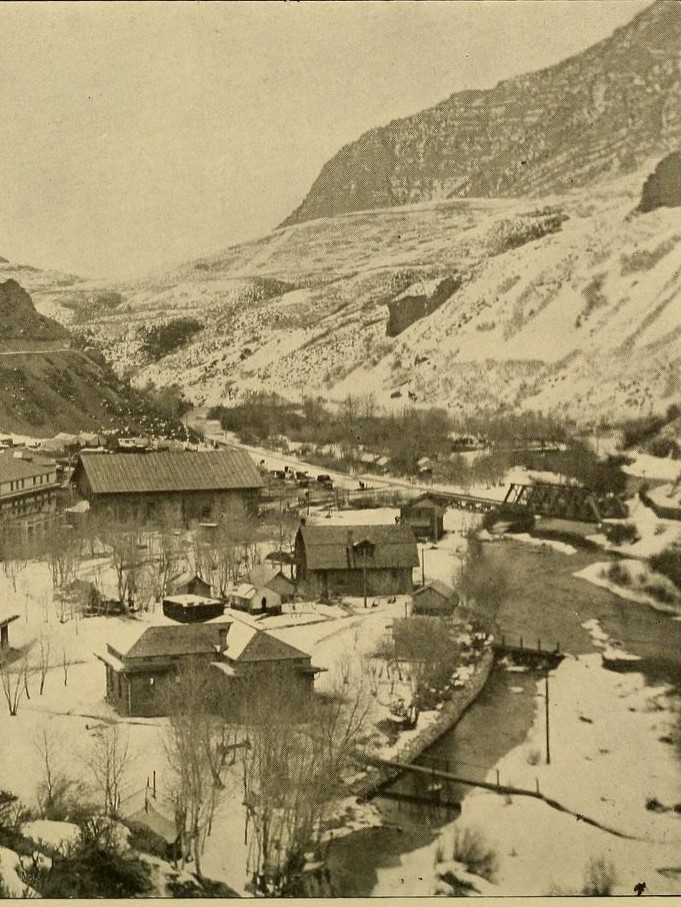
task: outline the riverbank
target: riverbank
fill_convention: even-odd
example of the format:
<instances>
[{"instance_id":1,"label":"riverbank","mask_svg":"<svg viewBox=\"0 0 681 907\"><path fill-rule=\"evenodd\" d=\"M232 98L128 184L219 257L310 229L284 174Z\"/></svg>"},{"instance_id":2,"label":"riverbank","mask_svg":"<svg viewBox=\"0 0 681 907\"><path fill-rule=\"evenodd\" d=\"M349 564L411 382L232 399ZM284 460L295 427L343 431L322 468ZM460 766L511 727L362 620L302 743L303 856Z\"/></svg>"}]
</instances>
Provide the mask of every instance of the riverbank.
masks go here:
<instances>
[{"instance_id":1,"label":"riverbank","mask_svg":"<svg viewBox=\"0 0 681 907\"><path fill-rule=\"evenodd\" d=\"M454 692L450 698L435 715L434 720L418 731L413 737L391 751L389 760L406 764L412 763L441 736L455 726L478 697L487 683L494 664L494 654L490 645L482 654L464 688ZM370 768L364 778L352 785L352 793L360 799L368 799L387 783L399 775L400 771L390 772L384 769Z\"/></svg>"}]
</instances>

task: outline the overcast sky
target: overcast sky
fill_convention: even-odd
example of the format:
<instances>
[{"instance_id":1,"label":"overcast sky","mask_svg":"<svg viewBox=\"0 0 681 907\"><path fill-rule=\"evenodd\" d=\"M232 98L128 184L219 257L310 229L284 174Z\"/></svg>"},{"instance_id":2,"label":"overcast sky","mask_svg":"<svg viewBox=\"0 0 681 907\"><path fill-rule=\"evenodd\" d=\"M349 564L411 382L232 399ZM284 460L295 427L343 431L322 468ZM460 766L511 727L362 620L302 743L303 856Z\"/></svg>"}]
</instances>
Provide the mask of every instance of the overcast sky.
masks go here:
<instances>
[{"instance_id":1,"label":"overcast sky","mask_svg":"<svg viewBox=\"0 0 681 907\"><path fill-rule=\"evenodd\" d=\"M0 86L2 186L0 209L0 254L15 261L92 276L124 276L206 254L274 228L302 199L324 162L339 148L368 129L434 104L460 89L491 86L507 77L551 64L602 39L648 4L643 0L586 0L450 2L309 2L296 3L127 2L107 3L0 3Z\"/></svg>"}]
</instances>

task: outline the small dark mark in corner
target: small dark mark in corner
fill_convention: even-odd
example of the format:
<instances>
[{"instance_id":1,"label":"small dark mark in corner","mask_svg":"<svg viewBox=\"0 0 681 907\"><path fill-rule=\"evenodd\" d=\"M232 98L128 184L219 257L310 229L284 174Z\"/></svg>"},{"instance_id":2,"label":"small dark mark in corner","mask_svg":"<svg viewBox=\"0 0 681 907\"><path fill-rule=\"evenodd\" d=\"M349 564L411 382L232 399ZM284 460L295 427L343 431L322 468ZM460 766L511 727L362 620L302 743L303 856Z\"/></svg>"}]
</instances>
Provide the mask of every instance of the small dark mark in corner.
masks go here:
<instances>
[{"instance_id":1,"label":"small dark mark in corner","mask_svg":"<svg viewBox=\"0 0 681 907\"><path fill-rule=\"evenodd\" d=\"M644 893L647 887L646 883L643 881L637 883L634 887L634 891L637 896L642 896Z\"/></svg>"}]
</instances>

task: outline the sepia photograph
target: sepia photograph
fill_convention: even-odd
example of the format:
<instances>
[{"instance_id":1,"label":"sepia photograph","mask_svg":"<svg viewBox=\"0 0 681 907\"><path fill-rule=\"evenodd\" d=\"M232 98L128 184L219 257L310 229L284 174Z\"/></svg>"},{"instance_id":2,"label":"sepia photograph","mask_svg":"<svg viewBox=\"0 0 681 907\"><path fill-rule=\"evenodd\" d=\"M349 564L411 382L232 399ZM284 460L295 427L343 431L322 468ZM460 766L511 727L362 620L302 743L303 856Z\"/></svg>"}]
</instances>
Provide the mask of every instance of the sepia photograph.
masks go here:
<instances>
[{"instance_id":1,"label":"sepia photograph","mask_svg":"<svg viewBox=\"0 0 681 907\"><path fill-rule=\"evenodd\" d=\"M681 0L321 0L17 2L0 2L1 199L0 204L0 899L351 898L681 896Z\"/></svg>"}]
</instances>

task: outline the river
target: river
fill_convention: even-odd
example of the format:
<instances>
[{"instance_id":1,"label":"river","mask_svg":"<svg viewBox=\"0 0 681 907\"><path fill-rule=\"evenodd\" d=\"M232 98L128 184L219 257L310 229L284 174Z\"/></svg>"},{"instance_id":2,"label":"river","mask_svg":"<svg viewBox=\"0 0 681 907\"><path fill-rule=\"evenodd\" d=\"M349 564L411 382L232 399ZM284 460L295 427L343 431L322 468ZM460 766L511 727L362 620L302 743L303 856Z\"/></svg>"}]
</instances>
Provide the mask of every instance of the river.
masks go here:
<instances>
[{"instance_id":1,"label":"river","mask_svg":"<svg viewBox=\"0 0 681 907\"><path fill-rule=\"evenodd\" d=\"M596 617L610 637L621 641L626 650L642 657L641 669L651 685L665 683L681 690L681 622L644 605L626 601L573 575L595 561L608 559L604 554L580 551L572 555L507 540L486 544L486 557L505 566L509 584L506 599L496 615L502 632L509 638L523 637L525 644L560 645L561 650L576 655L597 650L583 623ZM431 765L436 758L441 766L473 780L483 780L498 760L524 740L534 719L538 676L528 673L510 673L496 666L486 687L456 727L446 733L425 752L421 763ZM420 805L378 796L374 801L382 817L383 827L360 830L334 842L327 857L331 894L346 896L370 896L377 882L377 869L398 864L402 855L431 843L444 825L456 820L459 810ZM428 793L427 781L404 775L388 787L388 794L408 795ZM461 802L471 788L451 786L438 792L443 801Z\"/></svg>"}]
</instances>

